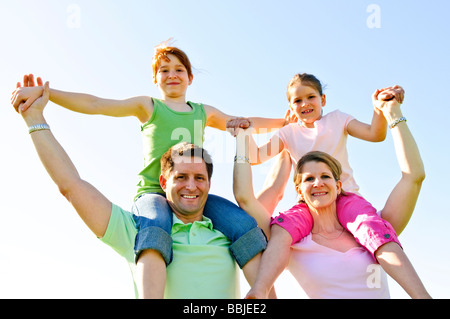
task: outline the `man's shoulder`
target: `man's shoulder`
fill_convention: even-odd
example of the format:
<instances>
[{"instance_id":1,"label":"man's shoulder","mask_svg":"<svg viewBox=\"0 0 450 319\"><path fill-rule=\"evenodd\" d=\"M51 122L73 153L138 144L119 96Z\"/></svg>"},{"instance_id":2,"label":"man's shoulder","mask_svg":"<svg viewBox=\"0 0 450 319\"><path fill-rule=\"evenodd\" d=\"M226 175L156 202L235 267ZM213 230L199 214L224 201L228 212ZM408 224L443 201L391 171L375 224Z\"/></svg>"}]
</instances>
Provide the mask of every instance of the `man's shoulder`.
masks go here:
<instances>
[{"instance_id":1,"label":"man's shoulder","mask_svg":"<svg viewBox=\"0 0 450 319\"><path fill-rule=\"evenodd\" d=\"M111 215L105 235L101 239L101 241L108 245L121 255L127 257L130 253L133 254L134 243L137 230L135 222L132 213L114 204L113 203L112 208Z\"/></svg>"}]
</instances>

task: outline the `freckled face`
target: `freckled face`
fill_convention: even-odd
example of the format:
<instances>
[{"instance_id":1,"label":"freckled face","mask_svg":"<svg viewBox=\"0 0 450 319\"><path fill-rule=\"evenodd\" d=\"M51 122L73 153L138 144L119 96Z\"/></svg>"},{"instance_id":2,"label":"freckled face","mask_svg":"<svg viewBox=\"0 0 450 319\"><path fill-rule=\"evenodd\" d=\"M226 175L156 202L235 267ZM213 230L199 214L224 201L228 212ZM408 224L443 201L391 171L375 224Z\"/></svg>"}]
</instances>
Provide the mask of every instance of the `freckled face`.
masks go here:
<instances>
[{"instance_id":1,"label":"freckled face","mask_svg":"<svg viewBox=\"0 0 450 319\"><path fill-rule=\"evenodd\" d=\"M160 66L156 75L156 84L161 90L163 95L169 97L174 98L179 97L185 95L188 87L192 82L192 77L189 76L186 68L175 55L168 54L169 61L161 60Z\"/></svg>"}]
</instances>

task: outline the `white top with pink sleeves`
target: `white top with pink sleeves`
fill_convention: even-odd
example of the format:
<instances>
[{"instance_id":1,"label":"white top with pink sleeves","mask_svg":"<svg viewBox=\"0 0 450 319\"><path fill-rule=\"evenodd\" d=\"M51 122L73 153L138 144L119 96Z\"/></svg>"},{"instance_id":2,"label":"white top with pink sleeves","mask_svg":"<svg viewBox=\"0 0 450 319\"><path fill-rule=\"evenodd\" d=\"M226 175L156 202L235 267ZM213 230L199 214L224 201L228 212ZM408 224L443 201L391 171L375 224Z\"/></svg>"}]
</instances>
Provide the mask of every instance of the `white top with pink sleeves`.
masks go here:
<instances>
[{"instance_id":1,"label":"white top with pink sleeves","mask_svg":"<svg viewBox=\"0 0 450 319\"><path fill-rule=\"evenodd\" d=\"M291 255L288 267L289 270L299 283L302 288L309 297L315 299L353 299L357 298L366 299L375 299L390 298L387 276L381 266L375 262L369 253L362 247L355 247L343 253L316 243L310 234L302 240L291 246Z\"/></svg>"}]
</instances>

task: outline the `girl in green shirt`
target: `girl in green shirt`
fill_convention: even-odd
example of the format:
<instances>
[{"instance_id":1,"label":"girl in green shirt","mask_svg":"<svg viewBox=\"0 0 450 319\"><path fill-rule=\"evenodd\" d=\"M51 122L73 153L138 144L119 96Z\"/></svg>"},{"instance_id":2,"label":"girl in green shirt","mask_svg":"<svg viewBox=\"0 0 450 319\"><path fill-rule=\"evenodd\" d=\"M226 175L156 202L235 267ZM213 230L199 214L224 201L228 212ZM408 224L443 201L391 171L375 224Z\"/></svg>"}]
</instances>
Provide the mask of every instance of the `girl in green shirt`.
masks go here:
<instances>
[{"instance_id":1,"label":"girl in green shirt","mask_svg":"<svg viewBox=\"0 0 450 319\"><path fill-rule=\"evenodd\" d=\"M172 260L172 240L170 236L170 230L172 226L172 217L171 210L165 199L164 193L159 185L160 165L159 161L163 153L171 146L184 141L202 146L205 125L226 131L227 121L236 118L226 114L211 106L186 101L186 92L193 79L190 61L183 51L175 47L170 46L165 42L155 48L153 59L153 79L156 86L161 90L162 99L157 99L147 96L138 96L123 100L104 99L88 94L67 92L50 89L50 100L70 110L86 114L99 114L117 117L134 116L140 121L144 142L144 168L139 174L138 190L133 207L133 211L138 230L135 242L136 260L141 277L141 295L145 298L163 298L166 272L165 268ZM263 232L257 226L256 221L233 203L223 198L209 194L205 208L204 215L211 219L216 229L225 234L231 241L230 251L251 284L253 280L250 267L256 267L254 263L248 263L266 247L266 240ZM39 86L18 88L13 97L13 105L24 111L43 93L42 80L38 79ZM248 127L251 121L255 128L278 128L285 125L285 119L243 118L232 122L237 127Z\"/></svg>"}]
</instances>

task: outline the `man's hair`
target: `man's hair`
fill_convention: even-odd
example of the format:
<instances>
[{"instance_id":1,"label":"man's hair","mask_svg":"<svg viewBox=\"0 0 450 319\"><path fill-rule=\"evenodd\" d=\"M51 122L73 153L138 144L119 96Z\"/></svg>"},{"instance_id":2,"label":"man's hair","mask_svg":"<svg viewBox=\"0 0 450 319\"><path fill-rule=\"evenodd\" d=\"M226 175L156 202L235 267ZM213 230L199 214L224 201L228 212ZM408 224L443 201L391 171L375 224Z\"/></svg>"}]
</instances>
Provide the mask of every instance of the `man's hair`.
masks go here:
<instances>
[{"instance_id":1,"label":"man's hair","mask_svg":"<svg viewBox=\"0 0 450 319\"><path fill-rule=\"evenodd\" d=\"M182 142L171 147L167 152L162 155L161 160L161 174L167 179L172 171L176 163L197 163L203 161L205 162L208 176L208 178L210 181L212 176L213 170L213 165L211 157L206 150L196 145L186 142Z\"/></svg>"}]
</instances>

